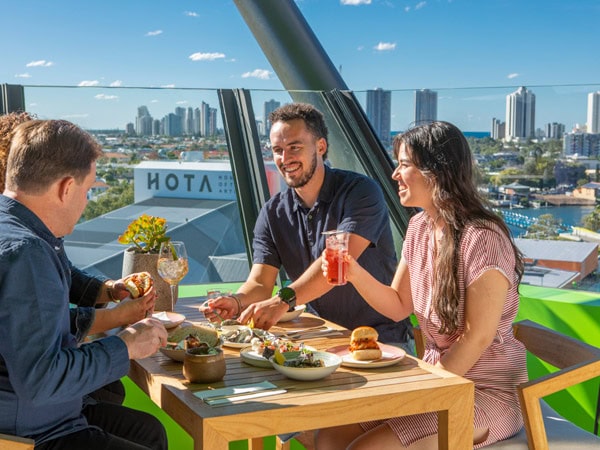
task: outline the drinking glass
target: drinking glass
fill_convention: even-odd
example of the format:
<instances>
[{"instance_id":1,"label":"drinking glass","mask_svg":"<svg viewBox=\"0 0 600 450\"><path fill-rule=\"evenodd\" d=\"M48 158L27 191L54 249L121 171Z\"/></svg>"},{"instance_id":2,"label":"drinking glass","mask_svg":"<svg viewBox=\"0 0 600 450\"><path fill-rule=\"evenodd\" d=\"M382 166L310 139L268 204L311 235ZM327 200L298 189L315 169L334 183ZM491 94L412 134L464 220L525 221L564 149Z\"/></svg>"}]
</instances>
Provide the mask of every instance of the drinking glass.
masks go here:
<instances>
[{"instance_id":1,"label":"drinking glass","mask_svg":"<svg viewBox=\"0 0 600 450\"><path fill-rule=\"evenodd\" d=\"M336 230L334 231L323 232L326 238L326 259L328 263L328 271L327 282L332 285L343 285L347 283L346 274L346 263L344 262L344 258L348 251L349 232Z\"/></svg>"},{"instance_id":2,"label":"drinking glass","mask_svg":"<svg viewBox=\"0 0 600 450\"><path fill-rule=\"evenodd\" d=\"M177 285L188 272L188 261L186 249L184 243L179 241L162 242L159 252L159 256L157 264L157 270L160 276L170 285L171 297L171 310L174 310L174 301Z\"/></svg>"}]
</instances>

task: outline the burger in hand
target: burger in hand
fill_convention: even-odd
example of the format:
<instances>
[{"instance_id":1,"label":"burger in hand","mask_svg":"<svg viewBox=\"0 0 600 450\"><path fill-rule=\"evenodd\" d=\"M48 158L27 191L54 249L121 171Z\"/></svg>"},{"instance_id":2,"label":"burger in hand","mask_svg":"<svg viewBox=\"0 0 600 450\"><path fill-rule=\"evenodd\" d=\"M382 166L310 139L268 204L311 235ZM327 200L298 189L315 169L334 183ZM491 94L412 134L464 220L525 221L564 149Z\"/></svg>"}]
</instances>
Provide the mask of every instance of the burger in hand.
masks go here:
<instances>
[{"instance_id":1,"label":"burger in hand","mask_svg":"<svg viewBox=\"0 0 600 450\"><path fill-rule=\"evenodd\" d=\"M349 350L355 360L376 360L382 358L382 353L377 342L378 337L378 333L374 328L366 326L362 326L353 330Z\"/></svg>"},{"instance_id":2,"label":"burger in hand","mask_svg":"<svg viewBox=\"0 0 600 450\"><path fill-rule=\"evenodd\" d=\"M144 296L153 285L153 280L151 275L147 272L139 272L126 276L123 281L132 298L138 298Z\"/></svg>"}]
</instances>

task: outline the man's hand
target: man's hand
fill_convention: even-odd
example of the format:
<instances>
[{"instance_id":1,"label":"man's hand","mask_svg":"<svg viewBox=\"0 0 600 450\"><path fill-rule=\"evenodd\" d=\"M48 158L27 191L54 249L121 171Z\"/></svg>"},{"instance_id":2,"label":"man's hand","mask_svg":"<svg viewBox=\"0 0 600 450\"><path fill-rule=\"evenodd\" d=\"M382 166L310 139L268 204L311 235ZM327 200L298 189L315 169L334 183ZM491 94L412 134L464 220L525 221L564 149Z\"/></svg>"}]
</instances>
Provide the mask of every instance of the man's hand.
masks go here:
<instances>
[{"instance_id":1,"label":"man's hand","mask_svg":"<svg viewBox=\"0 0 600 450\"><path fill-rule=\"evenodd\" d=\"M152 315L154 311L155 302L157 296L156 291L153 286L144 296L134 299L126 297L112 309L117 314L118 326L125 326L134 323Z\"/></svg>"},{"instance_id":2,"label":"man's hand","mask_svg":"<svg viewBox=\"0 0 600 450\"><path fill-rule=\"evenodd\" d=\"M210 322L220 322L224 320L235 318L239 312L238 304L234 297L225 295L210 299L204 303L199 307L200 313L201 311Z\"/></svg>"},{"instance_id":3,"label":"man's hand","mask_svg":"<svg viewBox=\"0 0 600 450\"><path fill-rule=\"evenodd\" d=\"M277 323L278 320L288 311L289 307L286 303L281 301L280 297L276 296L275 297L249 305L243 311L238 320L240 323L245 324L253 320L254 327L267 330Z\"/></svg>"},{"instance_id":4,"label":"man's hand","mask_svg":"<svg viewBox=\"0 0 600 450\"><path fill-rule=\"evenodd\" d=\"M129 359L141 359L152 355L157 352L160 347L166 346L167 342L167 332L165 328L158 320L151 318L146 318L128 327L117 334L125 343L128 349Z\"/></svg>"}]
</instances>

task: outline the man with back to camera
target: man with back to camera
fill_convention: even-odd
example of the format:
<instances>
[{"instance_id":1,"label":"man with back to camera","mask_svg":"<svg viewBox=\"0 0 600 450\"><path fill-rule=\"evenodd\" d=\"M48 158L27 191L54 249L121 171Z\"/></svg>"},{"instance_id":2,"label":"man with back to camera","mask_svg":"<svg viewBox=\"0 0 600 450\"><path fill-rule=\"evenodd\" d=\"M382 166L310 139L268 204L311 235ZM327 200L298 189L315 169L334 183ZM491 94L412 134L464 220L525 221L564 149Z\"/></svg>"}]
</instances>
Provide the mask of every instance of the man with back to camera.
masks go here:
<instances>
[{"instance_id":1,"label":"man with back to camera","mask_svg":"<svg viewBox=\"0 0 600 450\"><path fill-rule=\"evenodd\" d=\"M70 264L64 250L63 236L72 232L87 203L87 193L95 179L97 158L103 154L91 136L70 122L50 120L32 120L19 125L14 132L7 166L6 189L0 197L0 432L35 439L36 450L67 449L103 449L118 450L167 449L166 433L161 423L151 415L116 404L93 401L86 395L126 375L129 369L129 360L150 356L166 343L167 333L160 322L150 318L139 321L115 335L78 346L75 337L70 331L69 316Z\"/></svg>"},{"instance_id":2,"label":"man with back to camera","mask_svg":"<svg viewBox=\"0 0 600 450\"><path fill-rule=\"evenodd\" d=\"M380 341L399 345L414 353L409 321L395 322L378 313L365 302L351 284L335 287L327 284L321 272L321 254L324 249L324 231L343 230L350 232L349 253L363 263L377 279L391 282L397 263L387 207L381 189L372 179L357 173L328 167L325 163L328 147L327 137L328 131L322 113L309 104L293 103L282 106L268 116L272 124L270 135L274 162L289 188L273 196L261 209L254 231L253 246L253 265L246 281L234 295L210 300L202 310L209 318L217 317L215 312L224 318L238 317L243 324L253 319L255 326L266 329L272 327L292 306L310 303L310 307L321 316L350 329L366 324L377 329ZM279 290L277 296L272 295L279 270L282 265L292 281L290 285Z\"/></svg>"}]
</instances>

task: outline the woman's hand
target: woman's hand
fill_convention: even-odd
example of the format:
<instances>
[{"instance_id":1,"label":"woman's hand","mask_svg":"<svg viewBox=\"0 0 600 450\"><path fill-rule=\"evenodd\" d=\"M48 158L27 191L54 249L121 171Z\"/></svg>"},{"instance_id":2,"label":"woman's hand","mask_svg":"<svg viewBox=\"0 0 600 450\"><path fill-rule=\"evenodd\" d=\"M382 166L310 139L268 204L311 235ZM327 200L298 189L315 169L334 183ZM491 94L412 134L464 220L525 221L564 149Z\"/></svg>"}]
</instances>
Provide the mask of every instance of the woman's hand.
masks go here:
<instances>
[{"instance_id":1,"label":"woman's hand","mask_svg":"<svg viewBox=\"0 0 600 450\"><path fill-rule=\"evenodd\" d=\"M343 262L346 272L346 280L352 283L360 266L356 260L349 254L345 254ZM321 256L321 267L324 277L327 278L328 276L328 272L329 264L326 257L326 250L324 250Z\"/></svg>"}]
</instances>

